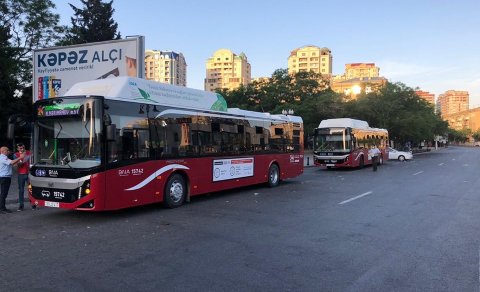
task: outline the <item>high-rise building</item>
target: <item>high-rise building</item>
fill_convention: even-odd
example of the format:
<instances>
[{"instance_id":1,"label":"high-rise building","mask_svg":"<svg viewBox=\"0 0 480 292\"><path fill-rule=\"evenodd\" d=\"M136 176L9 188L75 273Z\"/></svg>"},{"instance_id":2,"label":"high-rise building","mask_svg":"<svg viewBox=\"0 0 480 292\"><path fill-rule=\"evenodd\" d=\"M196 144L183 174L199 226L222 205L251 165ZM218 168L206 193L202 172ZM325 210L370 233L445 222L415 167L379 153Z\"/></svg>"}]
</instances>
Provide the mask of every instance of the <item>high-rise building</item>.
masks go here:
<instances>
[{"instance_id":1,"label":"high-rise building","mask_svg":"<svg viewBox=\"0 0 480 292\"><path fill-rule=\"evenodd\" d=\"M333 57L330 49L326 48L322 48L312 45L308 45L291 51L290 55L288 58L288 71L290 74L294 74L298 72L306 72L311 71L320 74L325 77L331 77L332 71L332 63Z\"/></svg>"},{"instance_id":2,"label":"high-rise building","mask_svg":"<svg viewBox=\"0 0 480 292\"><path fill-rule=\"evenodd\" d=\"M444 93L439 95L438 100L438 107L443 118L447 118L449 115L468 110L469 108L469 95L468 91L463 91L449 90Z\"/></svg>"},{"instance_id":3,"label":"high-rise building","mask_svg":"<svg viewBox=\"0 0 480 292\"><path fill-rule=\"evenodd\" d=\"M212 57L208 58L206 62L206 76L204 84L205 91L214 91L217 89L227 89L231 90L237 88L241 85L247 85L251 80L251 66L246 56L243 52L239 55L234 54L233 52L227 49L220 49L215 52Z\"/></svg>"},{"instance_id":4,"label":"high-rise building","mask_svg":"<svg viewBox=\"0 0 480 292\"><path fill-rule=\"evenodd\" d=\"M152 80L159 82L182 86L187 86L186 75L186 71L187 65L184 57L182 53L178 53L171 51L145 50L145 79Z\"/></svg>"},{"instance_id":5,"label":"high-rise building","mask_svg":"<svg viewBox=\"0 0 480 292\"><path fill-rule=\"evenodd\" d=\"M373 63L350 63L345 65L345 70L344 74L333 77L331 84L332 90L338 93L344 94L347 99L356 99L357 95L361 93L370 93L379 90L387 81L384 77L380 77L379 73L380 69Z\"/></svg>"},{"instance_id":6,"label":"high-rise building","mask_svg":"<svg viewBox=\"0 0 480 292\"><path fill-rule=\"evenodd\" d=\"M415 92L419 97L423 99L429 103L433 105L435 105L435 94L428 92L420 90L415 91Z\"/></svg>"}]
</instances>

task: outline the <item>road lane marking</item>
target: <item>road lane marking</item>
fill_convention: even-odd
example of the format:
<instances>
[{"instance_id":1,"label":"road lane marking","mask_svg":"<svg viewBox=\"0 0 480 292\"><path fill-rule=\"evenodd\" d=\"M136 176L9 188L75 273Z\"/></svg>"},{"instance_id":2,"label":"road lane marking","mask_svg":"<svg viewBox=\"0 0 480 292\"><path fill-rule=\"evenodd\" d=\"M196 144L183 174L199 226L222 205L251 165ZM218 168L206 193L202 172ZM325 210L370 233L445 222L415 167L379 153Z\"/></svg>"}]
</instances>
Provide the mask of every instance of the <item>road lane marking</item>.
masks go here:
<instances>
[{"instance_id":1,"label":"road lane marking","mask_svg":"<svg viewBox=\"0 0 480 292\"><path fill-rule=\"evenodd\" d=\"M444 165L444 163L440 163L440 164L437 165L440 166Z\"/></svg>"},{"instance_id":2,"label":"road lane marking","mask_svg":"<svg viewBox=\"0 0 480 292\"><path fill-rule=\"evenodd\" d=\"M413 175L417 175L423 173L425 171L420 171L418 172L413 174Z\"/></svg>"},{"instance_id":3,"label":"road lane marking","mask_svg":"<svg viewBox=\"0 0 480 292\"><path fill-rule=\"evenodd\" d=\"M352 201L368 195L372 193L372 191L368 191L368 192L362 194L346 200L339 203L341 205Z\"/></svg>"}]
</instances>

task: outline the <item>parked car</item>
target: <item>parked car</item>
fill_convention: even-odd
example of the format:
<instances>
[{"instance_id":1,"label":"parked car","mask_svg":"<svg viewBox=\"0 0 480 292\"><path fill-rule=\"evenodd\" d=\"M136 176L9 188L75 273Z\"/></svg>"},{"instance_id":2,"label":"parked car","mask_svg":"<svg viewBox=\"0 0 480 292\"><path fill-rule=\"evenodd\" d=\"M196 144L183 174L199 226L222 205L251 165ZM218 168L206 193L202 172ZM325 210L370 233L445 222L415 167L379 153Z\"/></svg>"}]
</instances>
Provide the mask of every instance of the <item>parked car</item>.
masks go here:
<instances>
[{"instance_id":1,"label":"parked car","mask_svg":"<svg viewBox=\"0 0 480 292\"><path fill-rule=\"evenodd\" d=\"M402 151L397 150L393 148L389 147L388 151L389 151L388 155L389 159L395 159L401 161L408 160L413 158L413 156L412 152Z\"/></svg>"}]
</instances>

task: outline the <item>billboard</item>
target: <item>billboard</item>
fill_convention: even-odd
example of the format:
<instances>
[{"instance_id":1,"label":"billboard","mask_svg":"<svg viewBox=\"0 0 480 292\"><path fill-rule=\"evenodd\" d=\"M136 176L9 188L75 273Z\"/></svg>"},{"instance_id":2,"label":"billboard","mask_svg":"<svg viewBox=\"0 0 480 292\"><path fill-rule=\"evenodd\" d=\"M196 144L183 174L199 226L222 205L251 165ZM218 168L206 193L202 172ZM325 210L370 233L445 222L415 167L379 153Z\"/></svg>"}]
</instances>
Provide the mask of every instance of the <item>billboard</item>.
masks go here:
<instances>
[{"instance_id":1,"label":"billboard","mask_svg":"<svg viewBox=\"0 0 480 292\"><path fill-rule=\"evenodd\" d=\"M35 50L33 54L33 102L40 99L55 98L53 97L62 96L77 82L116 77L121 76L127 76L144 78L144 56L145 52L143 35L125 39L100 42L69 46L48 48Z\"/></svg>"}]
</instances>

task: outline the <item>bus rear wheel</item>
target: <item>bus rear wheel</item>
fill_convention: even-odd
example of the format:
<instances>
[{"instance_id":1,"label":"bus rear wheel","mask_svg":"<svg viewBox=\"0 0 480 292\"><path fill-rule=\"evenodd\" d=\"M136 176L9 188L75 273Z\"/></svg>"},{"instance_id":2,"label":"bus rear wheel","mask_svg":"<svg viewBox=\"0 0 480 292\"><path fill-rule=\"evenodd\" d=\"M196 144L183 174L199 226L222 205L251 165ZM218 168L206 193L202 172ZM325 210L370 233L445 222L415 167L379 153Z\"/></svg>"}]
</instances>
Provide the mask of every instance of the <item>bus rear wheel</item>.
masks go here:
<instances>
[{"instance_id":1,"label":"bus rear wheel","mask_svg":"<svg viewBox=\"0 0 480 292\"><path fill-rule=\"evenodd\" d=\"M278 165L274 163L274 164L271 165L268 172L268 185L271 187L275 187L279 184L280 180L280 174Z\"/></svg>"},{"instance_id":2,"label":"bus rear wheel","mask_svg":"<svg viewBox=\"0 0 480 292\"><path fill-rule=\"evenodd\" d=\"M181 206L184 202L186 198L187 191L186 184L185 180L183 176L179 174L172 174L169 178L166 184L164 195L164 200L163 202L166 207L171 208L175 208Z\"/></svg>"}]
</instances>

